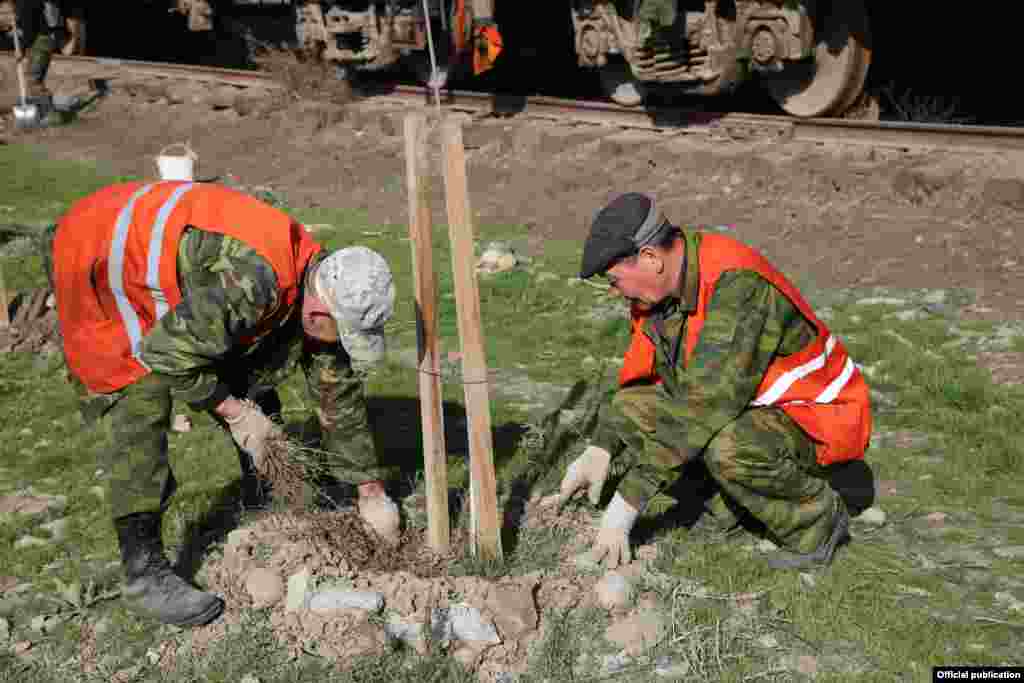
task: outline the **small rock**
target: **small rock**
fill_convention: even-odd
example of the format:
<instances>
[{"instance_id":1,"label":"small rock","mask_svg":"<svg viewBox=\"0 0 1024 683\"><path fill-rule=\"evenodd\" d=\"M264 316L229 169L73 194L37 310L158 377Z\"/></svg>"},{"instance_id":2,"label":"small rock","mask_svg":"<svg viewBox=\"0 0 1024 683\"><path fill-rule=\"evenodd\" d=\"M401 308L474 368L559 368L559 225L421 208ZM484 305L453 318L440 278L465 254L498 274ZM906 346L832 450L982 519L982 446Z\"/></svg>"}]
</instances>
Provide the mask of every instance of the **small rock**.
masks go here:
<instances>
[{"instance_id":1,"label":"small rock","mask_svg":"<svg viewBox=\"0 0 1024 683\"><path fill-rule=\"evenodd\" d=\"M862 511L858 518L860 520L871 525L878 526L885 524L887 516L885 512L881 508L872 506Z\"/></svg>"},{"instance_id":2,"label":"small rock","mask_svg":"<svg viewBox=\"0 0 1024 683\"><path fill-rule=\"evenodd\" d=\"M630 665L631 661L630 657L623 653L611 654L603 656L602 665L604 670L607 675L618 673Z\"/></svg>"},{"instance_id":3,"label":"small rock","mask_svg":"<svg viewBox=\"0 0 1024 683\"><path fill-rule=\"evenodd\" d=\"M995 602L1013 612L1024 612L1024 601L1018 600L1015 596L1008 592L997 592L994 596Z\"/></svg>"},{"instance_id":4,"label":"small rock","mask_svg":"<svg viewBox=\"0 0 1024 683\"><path fill-rule=\"evenodd\" d=\"M814 575L802 571L799 575L800 582L807 588L812 589L816 587L816 579Z\"/></svg>"},{"instance_id":5,"label":"small rock","mask_svg":"<svg viewBox=\"0 0 1024 683\"><path fill-rule=\"evenodd\" d=\"M293 575L288 579L286 605L286 611L295 611L307 607L307 593L311 576L309 569L304 567L303 569Z\"/></svg>"},{"instance_id":6,"label":"small rock","mask_svg":"<svg viewBox=\"0 0 1024 683\"><path fill-rule=\"evenodd\" d=\"M61 541L65 538L68 524L67 518L61 518L39 526L41 528L49 532L53 541Z\"/></svg>"},{"instance_id":7,"label":"small rock","mask_svg":"<svg viewBox=\"0 0 1024 683\"><path fill-rule=\"evenodd\" d=\"M260 679L255 676L256 675L250 674L246 674L240 679L239 683L261 683Z\"/></svg>"},{"instance_id":8,"label":"small rock","mask_svg":"<svg viewBox=\"0 0 1024 683\"><path fill-rule=\"evenodd\" d=\"M187 415L181 414L176 414L173 419L171 430L178 433L185 433L191 431L192 427L191 419Z\"/></svg>"},{"instance_id":9,"label":"small rock","mask_svg":"<svg viewBox=\"0 0 1024 683\"><path fill-rule=\"evenodd\" d=\"M685 661L673 661L672 657L664 656L660 656L655 662L654 674L659 677L674 679L685 679L690 673L690 665Z\"/></svg>"},{"instance_id":10,"label":"small rock","mask_svg":"<svg viewBox=\"0 0 1024 683\"><path fill-rule=\"evenodd\" d=\"M775 635L769 633L758 637L757 642L760 647L768 649L773 649L779 646L779 641Z\"/></svg>"},{"instance_id":11,"label":"small rock","mask_svg":"<svg viewBox=\"0 0 1024 683\"><path fill-rule=\"evenodd\" d=\"M1006 546L1008 547L997 548L993 549L993 553L998 557L1005 559L1015 560L1024 559L1024 546Z\"/></svg>"},{"instance_id":12,"label":"small rock","mask_svg":"<svg viewBox=\"0 0 1024 683\"><path fill-rule=\"evenodd\" d=\"M5 618L0 617L0 644L6 643L6 642L10 637L10 622Z\"/></svg>"},{"instance_id":13,"label":"small rock","mask_svg":"<svg viewBox=\"0 0 1024 683\"><path fill-rule=\"evenodd\" d=\"M619 573L612 571L606 574L595 586L594 590L597 596L598 604L609 610L628 606L633 597L633 588L631 582Z\"/></svg>"},{"instance_id":14,"label":"small rock","mask_svg":"<svg viewBox=\"0 0 1024 683\"><path fill-rule=\"evenodd\" d=\"M659 613L652 611L644 611L632 615L614 623L606 629L605 636L607 640L622 648L629 654L638 654L643 651L658 644L664 636L665 630L665 622Z\"/></svg>"},{"instance_id":15,"label":"small rock","mask_svg":"<svg viewBox=\"0 0 1024 683\"><path fill-rule=\"evenodd\" d=\"M322 612L345 609L358 609L372 611L379 611L384 606L384 598L383 594L376 592L334 589L314 593L308 599L308 606L311 611Z\"/></svg>"},{"instance_id":16,"label":"small rock","mask_svg":"<svg viewBox=\"0 0 1024 683\"><path fill-rule=\"evenodd\" d=\"M775 543L768 539L762 539L757 542L755 548L760 552L765 553L769 553L778 550L778 547Z\"/></svg>"},{"instance_id":17,"label":"small rock","mask_svg":"<svg viewBox=\"0 0 1024 683\"><path fill-rule=\"evenodd\" d=\"M435 637L439 640L458 640L469 643L484 643L499 644L501 640L493 624L486 621L480 611L468 605L462 604L456 604L446 608L435 608L432 615L431 624Z\"/></svg>"},{"instance_id":18,"label":"small rock","mask_svg":"<svg viewBox=\"0 0 1024 683\"><path fill-rule=\"evenodd\" d=\"M48 545L49 541L45 539L43 539L29 535L20 538L12 545L16 550L40 546L44 546Z\"/></svg>"},{"instance_id":19,"label":"small rock","mask_svg":"<svg viewBox=\"0 0 1024 683\"><path fill-rule=\"evenodd\" d=\"M943 512L933 512L926 516L925 519L929 527L936 528L944 526L949 516Z\"/></svg>"},{"instance_id":20,"label":"small rock","mask_svg":"<svg viewBox=\"0 0 1024 683\"><path fill-rule=\"evenodd\" d=\"M273 605L280 601L284 593L284 584L280 575L275 571L266 568L258 567L249 572L245 585L255 607L260 608Z\"/></svg>"}]
</instances>

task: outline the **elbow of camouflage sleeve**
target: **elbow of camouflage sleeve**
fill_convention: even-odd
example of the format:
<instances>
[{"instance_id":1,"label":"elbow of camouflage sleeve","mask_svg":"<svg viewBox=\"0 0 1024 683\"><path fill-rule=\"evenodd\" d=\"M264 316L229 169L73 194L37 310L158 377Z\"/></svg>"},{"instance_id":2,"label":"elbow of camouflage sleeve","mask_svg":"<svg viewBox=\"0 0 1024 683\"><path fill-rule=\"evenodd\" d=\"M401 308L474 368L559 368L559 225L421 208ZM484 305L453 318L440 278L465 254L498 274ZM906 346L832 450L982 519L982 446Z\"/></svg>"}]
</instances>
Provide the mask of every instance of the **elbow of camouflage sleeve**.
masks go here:
<instances>
[{"instance_id":1,"label":"elbow of camouflage sleeve","mask_svg":"<svg viewBox=\"0 0 1024 683\"><path fill-rule=\"evenodd\" d=\"M215 375L201 373L195 376L179 379L175 378L170 381L172 397L177 400L181 400L189 404L192 409L199 411L212 410L231 395L230 389L227 385L220 383Z\"/></svg>"}]
</instances>

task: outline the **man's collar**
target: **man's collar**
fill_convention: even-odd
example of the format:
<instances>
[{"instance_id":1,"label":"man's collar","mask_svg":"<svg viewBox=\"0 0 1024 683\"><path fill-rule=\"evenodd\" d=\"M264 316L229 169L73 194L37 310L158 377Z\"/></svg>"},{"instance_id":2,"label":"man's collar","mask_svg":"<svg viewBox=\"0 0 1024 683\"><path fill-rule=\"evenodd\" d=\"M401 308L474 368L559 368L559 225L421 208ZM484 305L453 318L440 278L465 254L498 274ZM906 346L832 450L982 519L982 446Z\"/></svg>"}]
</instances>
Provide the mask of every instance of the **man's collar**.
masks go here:
<instances>
[{"instance_id":1,"label":"man's collar","mask_svg":"<svg viewBox=\"0 0 1024 683\"><path fill-rule=\"evenodd\" d=\"M698 242L697 234L690 230L684 230L682 238L685 246L682 267L683 271L677 296L682 310L691 314L697 310L699 285Z\"/></svg>"}]
</instances>

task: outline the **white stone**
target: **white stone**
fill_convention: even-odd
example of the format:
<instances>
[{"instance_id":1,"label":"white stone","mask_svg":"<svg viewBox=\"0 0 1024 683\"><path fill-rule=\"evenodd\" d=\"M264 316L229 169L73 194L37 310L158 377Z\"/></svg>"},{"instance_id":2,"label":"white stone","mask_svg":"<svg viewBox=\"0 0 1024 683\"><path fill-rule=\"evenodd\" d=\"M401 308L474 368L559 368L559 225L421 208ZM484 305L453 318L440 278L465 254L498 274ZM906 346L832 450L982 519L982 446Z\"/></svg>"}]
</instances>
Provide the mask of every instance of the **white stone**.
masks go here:
<instances>
[{"instance_id":1,"label":"white stone","mask_svg":"<svg viewBox=\"0 0 1024 683\"><path fill-rule=\"evenodd\" d=\"M261 683L260 679L252 674L246 674L240 679L239 683Z\"/></svg>"},{"instance_id":2,"label":"white stone","mask_svg":"<svg viewBox=\"0 0 1024 683\"><path fill-rule=\"evenodd\" d=\"M311 574L307 567L289 577L287 586L286 611L293 611L304 609L307 605L307 595Z\"/></svg>"},{"instance_id":3,"label":"white stone","mask_svg":"<svg viewBox=\"0 0 1024 683\"><path fill-rule=\"evenodd\" d=\"M181 414L176 414L173 419L171 430L178 433L185 433L191 431L192 427L191 419L187 415Z\"/></svg>"},{"instance_id":4,"label":"white stone","mask_svg":"<svg viewBox=\"0 0 1024 683\"><path fill-rule=\"evenodd\" d=\"M66 536L68 522L67 518L61 518L39 526L50 533L53 541L62 541Z\"/></svg>"},{"instance_id":5,"label":"white stone","mask_svg":"<svg viewBox=\"0 0 1024 683\"><path fill-rule=\"evenodd\" d=\"M308 597L308 606L311 611L322 612L344 609L358 609L372 611L379 611L384 606L384 597L382 593L376 592L332 589L314 593Z\"/></svg>"},{"instance_id":6,"label":"white stone","mask_svg":"<svg viewBox=\"0 0 1024 683\"><path fill-rule=\"evenodd\" d=\"M768 539L762 539L757 542L755 547L759 552L766 553L773 552L779 548L775 543Z\"/></svg>"},{"instance_id":7,"label":"white stone","mask_svg":"<svg viewBox=\"0 0 1024 683\"><path fill-rule=\"evenodd\" d=\"M455 639L465 642L487 643L496 644L502 642L493 624L486 620L480 611L468 605L460 603L452 605L448 608L437 608L433 611L432 620L432 629L437 639L442 641Z\"/></svg>"},{"instance_id":8,"label":"white stone","mask_svg":"<svg viewBox=\"0 0 1024 683\"><path fill-rule=\"evenodd\" d=\"M773 649L779 646L778 638L773 634L768 633L758 637L757 642L759 646L768 649Z\"/></svg>"},{"instance_id":9,"label":"white stone","mask_svg":"<svg viewBox=\"0 0 1024 683\"><path fill-rule=\"evenodd\" d=\"M277 572L267 568L257 567L250 571L247 576L245 585L255 607L263 607L273 605L280 601L284 594L284 584L281 577Z\"/></svg>"},{"instance_id":10,"label":"white stone","mask_svg":"<svg viewBox=\"0 0 1024 683\"><path fill-rule=\"evenodd\" d=\"M47 545L49 541L45 539L43 539L29 535L20 538L15 542L13 546L15 550L39 546L43 546Z\"/></svg>"},{"instance_id":11,"label":"white stone","mask_svg":"<svg viewBox=\"0 0 1024 683\"><path fill-rule=\"evenodd\" d=\"M691 672L689 664L685 661L674 661L668 657L662 657L657 660L654 670L654 674L659 677L673 679L683 679L688 676Z\"/></svg>"},{"instance_id":12,"label":"white stone","mask_svg":"<svg viewBox=\"0 0 1024 683\"><path fill-rule=\"evenodd\" d=\"M633 596L633 588L631 582L625 577L617 572L611 571L606 574L595 586L598 604L607 609L623 608L629 605Z\"/></svg>"},{"instance_id":13,"label":"white stone","mask_svg":"<svg viewBox=\"0 0 1024 683\"><path fill-rule=\"evenodd\" d=\"M862 511L860 515L856 518L866 523L877 526L881 526L886 522L887 516L885 512L881 508L873 506Z\"/></svg>"}]
</instances>

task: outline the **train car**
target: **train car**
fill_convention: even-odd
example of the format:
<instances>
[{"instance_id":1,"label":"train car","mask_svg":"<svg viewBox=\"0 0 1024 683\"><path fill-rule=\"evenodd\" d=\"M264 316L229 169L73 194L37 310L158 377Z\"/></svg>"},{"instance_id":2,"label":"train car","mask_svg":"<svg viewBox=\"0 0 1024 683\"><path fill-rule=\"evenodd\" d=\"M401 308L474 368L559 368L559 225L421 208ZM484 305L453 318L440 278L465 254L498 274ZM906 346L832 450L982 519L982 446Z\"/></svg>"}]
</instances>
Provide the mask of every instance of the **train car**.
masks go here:
<instances>
[{"instance_id":1,"label":"train car","mask_svg":"<svg viewBox=\"0 0 1024 683\"><path fill-rule=\"evenodd\" d=\"M528 80L547 77L569 90L578 78L558 66L570 60L570 69L590 71L610 99L622 105L639 106L647 99L677 95L715 95L730 93L749 80L764 88L786 113L799 117L842 116L862 95L871 59L871 42L866 0L572 0L564 4L502 0L139 0L139 6L161 7L160 12L180 16L189 32L208 35L209 43L223 48L241 38L251 46L287 47L336 66L340 75L351 76L407 65L425 83L431 80L471 88L493 64L528 52L533 56L516 68L499 69L486 80L490 86L502 86L495 78ZM103 15L110 20L111 9L104 6ZM130 38L118 30L116 41Z\"/></svg>"},{"instance_id":2,"label":"train car","mask_svg":"<svg viewBox=\"0 0 1024 683\"><path fill-rule=\"evenodd\" d=\"M870 35L865 0L573 0L562 7L572 25L571 45L578 67L597 71L607 96L620 104L636 106L655 93L710 95L729 93L744 81L757 80L788 114L799 117L839 116L849 109L862 93L871 59ZM173 0L173 10L187 17L190 31L214 31L218 16L290 7L296 46L348 72L382 70L407 60L423 74L477 75L487 70L502 49L503 24L520 9L533 15L518 20L539 29L550 20L543 15L557 8L548 5L532 8L521 2L494 8L493 0ZM428 38L432 38L434 63L429 62ZM495 9L502 19L495 24Z\"/></svg>"}]
</instances>

